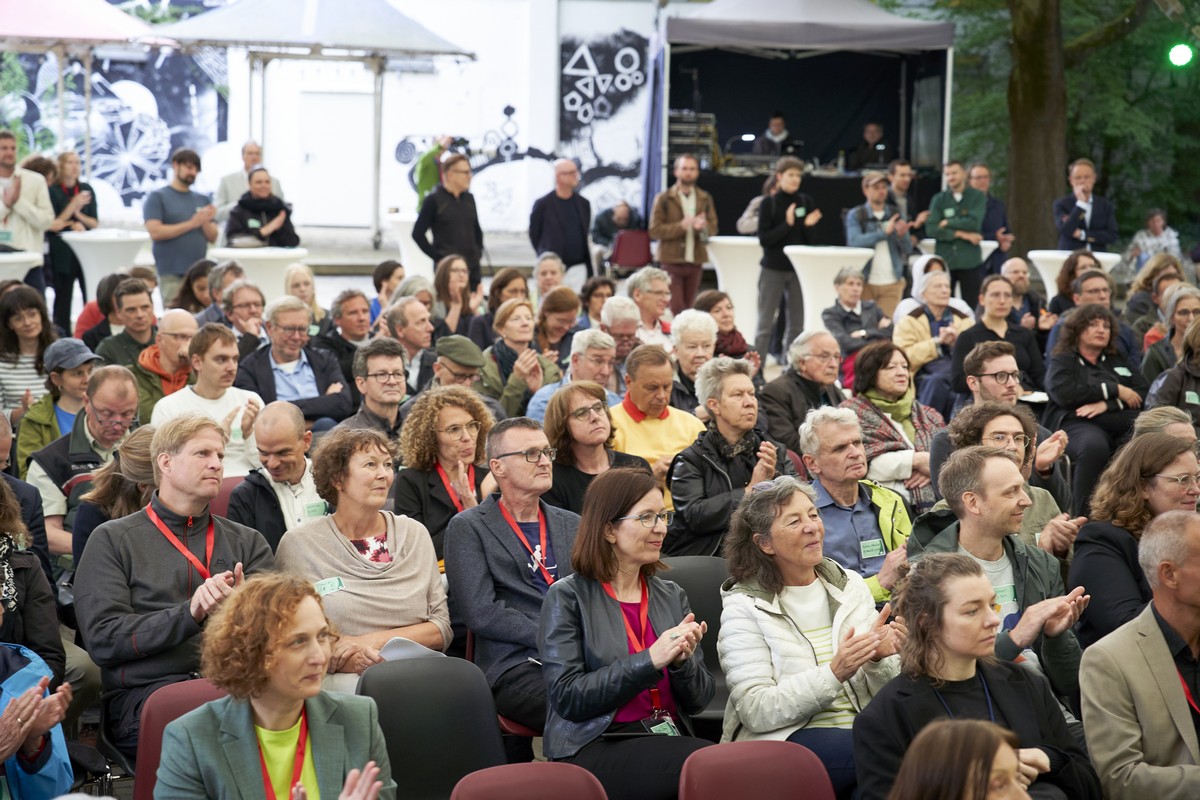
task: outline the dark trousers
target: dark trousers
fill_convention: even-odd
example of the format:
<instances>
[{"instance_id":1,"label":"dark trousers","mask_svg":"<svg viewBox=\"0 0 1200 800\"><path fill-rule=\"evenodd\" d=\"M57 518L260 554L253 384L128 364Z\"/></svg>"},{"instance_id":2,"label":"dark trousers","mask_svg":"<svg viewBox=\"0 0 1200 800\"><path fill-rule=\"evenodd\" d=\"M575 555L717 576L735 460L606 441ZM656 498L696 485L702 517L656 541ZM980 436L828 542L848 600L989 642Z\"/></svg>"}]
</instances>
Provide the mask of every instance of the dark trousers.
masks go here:
<instances>
[{"instance_id":1,"label":"dark trousers","mask_svg":"<svg viewBox=\"0 0 1200 800\"><path fill-rule=\"evenodd\" d=\"M72 298L74 287L77 281L80 287L83 303L87 303L87 289L79 262L72 258L65 266L69 268L68 272L53 271L51 275L55 298L52 313L53 323L65 331L72 331L74 326L71 313L72 307Z\"/></svg>"},{"instance_id":2,"label":"dark trousers","mask_svg":"<svg viewBox=\"0 0 1200 800\"><path fill-rule=\"evenodd\" d=\"M975 307L979 302L979 296L983 282L987 275L988 266L986 262L974 268L963 270L951 270L949 274L951 281L951 292L956 288L961 288L960 296L968 305Z\"/></svg>"},{"instance_id":3,"label":"dark trousers","mask_svg":"<svg viewBox=\"0 0 1200 800\"><path fill-rule=\"evenodd\" d=\"M1062 429L1068 434L1069 442L1066 451L1071 458L1073 470L1072 483L1073 515L1087 515L1091 493L1115 451L1128 436L1137 413L1132 408L1119 411L1107 412L1090 419L1069 419L1062 424Z\"/></svg>"},{"instance_id":4,"label":"dark trousers","mask_svg":"<svg viewBox=\"0 0 1200 800\"><path fill-rule=\"evenodd\" d=\"M703 268L701 264L670 264L664 263L660 266L670 275L672 295L670 305L673 315L677 315L682 311L692 307L700 284Z\"/></svg>"},{"instance_id":5,"label":"dark trousers","mask_svg":"<svg viewBox=\"0 0 1200 800\"><path fill-rule=\"evenodd\" d=\"M115 746L131 758L136 757L140 725L140 716L143 705L150 695L158 689L176 682L176 680L163 680L152 684L107 694L103 700L105 715L106 732Z\"/></svg>"},{"instance_id":6,"label":"dark trousers","mask_svg":"<svg viewBox=\"0 0 1200 800\"><path fill-rule=\"evenodd\" d=\"M494 701L499 714L529 728L540 731L545 727L547 712L546 689L540 665L526 662L503 673L492 686ZM533 761L532 740L521 737L505 736L504 743L509 763L519 763Z\"/></svg>"},{"instance_id":7,"label":"dark trousers","mask_svg":"<svg viewBox=\"0 0 1200 800\"><path fill-rule=\"evenodd\" d=\"M818 729L800 729L789 735L788 741L804 746L814 753L822 763L828 773L836 795L839 800L848 800L857 796L857 788L852 730L848 729L832 728Z\"/></svg>"},{"instance_id":8,"label":"dark trousers","mask_svg":"<svg viewBox=\"0 0 1200 800\"><path fill-rule=\"evenodd\" d=\"M608 797L626 800L674 800L678 795L680 775L685 761L693 752L713 744L705 740L689 737L649 735L607 739L602 736L585 746L574 756L562 760L588 770L601 782ZM631 723L628 727L631 731L641 729L640 723Z\"/></svg>"}]
</instances>

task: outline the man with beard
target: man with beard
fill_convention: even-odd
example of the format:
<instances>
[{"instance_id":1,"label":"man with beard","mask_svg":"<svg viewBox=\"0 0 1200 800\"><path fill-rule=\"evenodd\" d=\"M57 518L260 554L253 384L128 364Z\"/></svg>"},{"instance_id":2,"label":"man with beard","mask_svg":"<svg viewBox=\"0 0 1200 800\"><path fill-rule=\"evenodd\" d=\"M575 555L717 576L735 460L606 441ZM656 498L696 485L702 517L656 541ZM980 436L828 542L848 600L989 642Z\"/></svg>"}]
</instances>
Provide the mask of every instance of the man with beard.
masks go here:
<instances>
[{"instance_id":1,"label":"man with beard","mask_svg":"<svg viewBox=\"0 0 1200 800\"><path fill-rule=\"evenodd\" d=\"M169 184L149 194L144 202L143 213L146 229L153 241L152 251L160 281L160 290L163 297L175 297L187 270L195 261L205 258L207 244L217 241L218 227L214 220L217 210L208 197L192 191L191 187L201 169L200 158L195 151L184 148L176 151L172 156L173 178Z\"/></svg>"},{"instance_id":2,"label":"man with beard","mask_svg":"<svg viewBox=\"0 0 1200 800\"><path fill-rule=\"evenodd\" d=\"M708 237L718 234L718 223L715 205L710 194L697 186L700 173L699 161L693 154L683 154L676 158L674 168L675 184L657 195L654 201L649 228L649 236L659 242L658 258L662 268L670 277L670 300L672 313L676 314L692 306L699 287L703 265L708 259L705 243Z\"/></svg>"},{"instance_id":3,"label":"man with beard","mask_svg":"<svg viewBox=\"0 0 1200 800\"><path fill-rule=\"evenodd\" d=\"M164 313L160 321L154 344L141 351L135 364L130 367L138 386L139 419L150 420L155 404L167 395L182 389L189 381L191 373L191 363L188 351L192 339L198 329L194 316L183 309L171 309Z\"/></svg>"},{"instance_id":4,"label":"man with beard","mask_svg":"<svg viewBox=\"0 0 1200 800\"><path fill-rule=\"evenodd\" d=\"M1009 318L1010 324L1018 325L1034 332L1041 350L1045 351L1046 340L1050 330L1058 320L1058 316L1045 310L1045 301L1031 288L1029 267L1023 258L1015 257L1007 260L1001 265L1000 274L1009 279L1013 287L1013 303Z\"/></svg>"}]
</instances>

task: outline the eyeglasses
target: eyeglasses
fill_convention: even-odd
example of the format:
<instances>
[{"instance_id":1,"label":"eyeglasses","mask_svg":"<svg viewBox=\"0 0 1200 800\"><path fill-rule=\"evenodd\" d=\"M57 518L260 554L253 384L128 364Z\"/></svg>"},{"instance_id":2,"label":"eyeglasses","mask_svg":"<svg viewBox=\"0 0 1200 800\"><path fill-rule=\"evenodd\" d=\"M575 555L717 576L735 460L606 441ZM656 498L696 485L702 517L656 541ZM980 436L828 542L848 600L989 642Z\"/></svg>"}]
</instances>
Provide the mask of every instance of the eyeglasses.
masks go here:
<instances>
[{"instance_id":1,"label":"eyeglasses","mask_svg":"<svg viewBox=\"0 0 1200 800\"><path fill-rule=\"evenodd\" d=\"M1200 487L1200 474L1167 475L1159 474L1155 474L1154 477L1160 478L1174 483L1176 488L1181 489L1186 489L1192 486Z\"/></svg>"},{"instance_id":2,"label":"eyeglasses","mask_svg":"<svg viewBox=\"0 0 1200 800\"><path fill-rule=\"evenodd\" d=\"M377 383L386 384L390 382L401 383L405 383L407 375L404 371L381 372L369 373L364 377L375 380Z\"/></svg>"},{"instance_id":3,"label":"eyeglasses","mask_svg":"<svg viewBox=\"0 0 1200 800\"><path fill-rule=\"evenodd\" d=\"M594 366L598 368L613 368L616 359L609 358L605 358L594 356L586 356L585 359Z\"/></svg>"},{"instance_id":4,"label":"eyeglasses","mask_svg":"<svg viewBox=\"0 0 1200 800\"><path fill-rule=\"evenodd\" d=\"M643 290L644 293L647 294L659 296L671 297L671 294L670 290Z\"/></svg>"},{"instance_id":5,"label":"eyeglasses","mask_svg":"<svg viewBox=\"0 0 1200 800\"><path fill-rule=\"evenodd\" d=\"M1002 446L1006 444L1010 441L1022 447L1027 446L1031 440L1027 435L1023 434L1010 435L1005 433L995 433L983 438L983 443L993 443L998 446Z\"/></svg>"},{"instance_id":6,"label":"eyeglasses","mask_svg":"<svg viewBox=\"0 0 1200 800\"><path fill-rule=\"evenodd\" d=\"M592 414L603 416L606 408L605 404L601 402L574 410L569 415L573 420L582 421L588 419Z\"/></svg>"},{"instance_id":7,"label":"eyeglasses","mask_svg":"<svg viewBox=\"0 0 1200 800\"><path fill-rule=\"evenodd\" d=\"M461 439L465 429L472 437L476 437L481 429L481 423L478 421L472 421L468 423L452 425L438 431L440 433L446 434L454 439Z\"/></svg>"},{"instance_id":8,"label":"eyeglasses","mask_svg":"<svg viewBox=\"0 0 1200 800\"><path fill-rule=\"evenodd\" d=\"M137 412L129 414L120 414L114 411L104 410L97 408L93 403L92 408L96 419L104 426L116 427L121 426L131 426L137 424L139 420Z\"/></svg>"},{"instance_id":9,"label":"eyeglasses","mask_svg":"<svg viewBox=\"0 0 1200 800\"><path fill-rule=\"evenodd\" d=\"M1014 381L1020 383L1023 373L1020 371L1012 372L1000 372L979 374L974 377L981 378L987 377L990 378L1000 385L1007 385L1010 381Z\"/></svg>"},{"instance_id":10,"label":"eyeglasses","mask_svg":"<svg viewBox=\"0 0 1200 800\"><path fill-rule=\"evenodd\" d=\"M634 520L638 520L643 527L653 529L659 520L669 527L674 517L674 512L665 510L657 513L653 512L645 512L639 515L618 517L613 521Z\"/></svg>"},{"instance_id":11,"label":"eyeglasses","mask_svg":"<svg viewBox=\"0 0 1200 800\"><path fill-rule=\"evenodd\" d=\"M246 310L263 309L263 303L258 301L253 301L235 304L231 307L236 310Z\"/></svg>"},{"instance_id":12,"label":"eyeglasses","mask_svg":"<svg viewBox=\"0 0 1200 800\"><path fill-rule=\"evenodd\" d=\"M272 330L289 337L297 337L308 334L308 326L273 326Z\"/></svg>"},{"instance_id":13,"label":"eyeglasses","mask_svg":"<svg viewBox=\"0 0 1200 800\"><path fill-rule=\"evenodd\" d=\"M465 373L456 371L448 366L444 363L439 364L445 372L449 373L457 383L464 384L469 384L477 382L482 378L478 371Z\"/></svg>"},{"instance_id":14,"label":"eyeglasses","mask_svg":"<svg viewBox=\"0 0 1200 800\"><path fill-rule=\"evenodd\" d=\"M557 448L549 447L539 449L533 448L523 451L516 451L500 454L494 457L496 459L514 456L523 456L528 463L538 464L544 455L549 461L553 462L558 452Z\"/></svg>"}]
</instances>

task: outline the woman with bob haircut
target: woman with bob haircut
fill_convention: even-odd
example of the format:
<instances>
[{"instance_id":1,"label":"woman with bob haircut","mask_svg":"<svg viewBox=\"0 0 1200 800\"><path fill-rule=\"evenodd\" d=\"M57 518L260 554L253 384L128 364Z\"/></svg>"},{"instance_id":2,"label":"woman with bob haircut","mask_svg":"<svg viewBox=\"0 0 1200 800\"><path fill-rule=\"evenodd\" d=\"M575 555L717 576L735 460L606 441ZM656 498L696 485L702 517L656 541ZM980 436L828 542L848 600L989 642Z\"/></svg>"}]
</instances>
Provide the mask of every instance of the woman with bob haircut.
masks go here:
<instances>
[{"instance_id":1,"label":"woman with bob haircut","mask_svg":"<svg viewBox=\"0 0 1200 800\"><path fill-rule=\"evenodd\" d=\"M433 341L443 336L456 334L466 336L470 329L472 319L482 298L482 286L478 289L479 295L472 294L469 283L469 270L466 260L459 255L451 254L441 259L436 266L433 283L435 295L434 304L431 314L434 326Z\"/></svg>"},{"instance_id":2,"label":"woman with bob haircut","mask_svg":"<svg viewBox=\"0 0 1200 800\"><path fill-rule=\"evenodd\" d=\"M378 651L394 637L402 637L437 651L444 651L452 640L446 595L429 531L418 522L385 509L395 473L392 445L383 433L373 429L337 429L326 434L314 450L312 473L318 495L336 509L331 515L317 518L286 531L276 551L276 565L282 570L315 583L337 575L339 586L325 595L328 616L344 634L333 651L333 665L327 688L353 692L362 671L381 660Z\"/></svg>"},{"instance_id":3,"label":"woman with bob haircut","mask_svg":"<svg viewBox=\"0 0 1200 800\"><path fill-rule=\"evenodd\" d=\"M929 724L914 740L905 757L887 800L1029 800L1029 795L1020 779L1021 772L1017 752L1019 741L1011 731L989 722L974 720L946 720Z\"/></svg>"},{"instance_id":4,"label":"woman with bob haircut","mask_svg":"<svg viewBox=\"0 0 1200 800\"><path fill-rule=\"evenodd\" d=\"M527 300L516 299L503 302L495 313L494 328L499 337L483 352L484 362L478 391L498 401L508 417L522 416L533 394L544 385L561 380L561 371L556 363L539 352L535 344L534 306Z\"/></svg>"},{"instance_id":5,"label":"woman with bob haircut","mask_svg":"<svg viewBox=\"0 0 1200 800\"><path fill-rule=\"evenodd\" d=\"M1012 730L1019 741L1020 780L1033 797L1101 800L1100 783L1086 753L1070 733L1048 681L1039 672L1025 665L995 660L994 645L1000 626L996 593L979 562L968 554L936 553L901 567L902 577L896 593L896 614L905 620L908 632L900 651L902 674L888 683L858 715L853 730L860 799L884 800L897 777L903 757L916 737L929 723L943 719L984 719ZM1069 601L1062 597L1062 619L1073 617Z\"/></svg>"},{"instance_id":6,"label":"woman with bob haircut","mask_svg":"<svg viewBox=\"0 0 1200 800\"><path fill-rule=\"evenodd\" d=\"M320 595L310 581L282 574L266 574L250 578L208 619L202 639L201 665L204 676L229 695L203 705L168 724L163 735L162 752L154 793L156 798L210 798L218 800L259 797L301 800L306 797L341 798L345 800L394 800L396 791L375 703L368 697L322 691L322 676L336 665L337 630L325 615Z\"/></svg>"},{"instance_id":7,"label":"woman with bob haircut","mask_svg":"<svg viewBox=\"0 0 1200 800\"><path fill-rule=\"evenodd\" d=\"M579 321L581 302L579 296L569 286L556 286L539 300L535 330L538 351L552 360L560 369L564 369L569 365L572 341Z\"/></svg>"},{"instance_id":8,"label":"woman with bob haircut","mask_svg":"<svg viewBox=\"0 0 1200 800\"><path fill-rule=\"evenodd\" d=\"M1055 287L1057 294L1048 300L1048 311L1060 317L1066 312L1076 307L1073 297L1072 286L1075 280L1086 272L1092 270L1101 270L1101 266L1091 251L1084 249L1074 251L1066 258L1055 279Z\"/></svg>"},{"instance_id":9,"label":"woman with bob haircut","mask_svg":"<svg viewBox=\"0 0 1200 800\"><path fill-rule=\"evenodd\" d=\"M558 451L553 467L553 486L543 497L548 504L580 514L583 508L585 494L595 478L611 469L630 468L651 469L644 458L613 450L614 428L605 388L592 381L573 381L554 393L547 406L543 427L551 446Z\"/></svg>"},{"instance_id":10,"label":"woman with bob haircut","mask_svg":"<svg viewBox=\"0 0 1200 800\"><path fill-rule=\"evenodd\" d=\"M492 416L474 391L458 386L445 386L431 389L418 395L401 431L400 450L406 467L396 476L395 513L421 523L430 533L438 561L443 558L444 536L449 522L458 512L477 506L481 498L481 487L489 473L485 451L485 440L493 424Z\"/></svg>"},{"instance_id":11,"label":"woman with bob haircut","mask_svg":"<svg viewBox=\"0 0 1200 800\"><path fill-rule=\"evenodd\" d=\"M472 317L470 324L468 337L483 350L491 346L497 337L494 328L495 312L503 302L513 299L528 300L528 288L526 279L522 273L513 268L504 268L495 274L489 286L486 313Z\"/></svg>"},{"instance_id":12,"label":"woman with bob haircut","mask_svg":"<svg viewBox=\"0 0 1200 800\"><path fill-rule=\"evenodd\" d=\"M823 555L824 527L816 506L816 490L792 476L783 476L754 485L735 510L723 547L731 578L722 585L723 610L717 650L730 692L721 741L765 739L787 740L810 748L823 762L839 799L854 797L856 785L852 730L857 713L900 671L898 653L906 632L902 622L886 623L892 609L887 603L879 613L863 578Z\"/></svg>"},{"instance_id":13,"label":"woman with bob haircut","mask_svg":"<svg viewBox=\"0 0 1200 800\"><path fill-rule=\"evenodd\" d=\"M714 682L697 650L708 625L695 619L682 588L656 576L665 566L659 558L670 517L653 475L638 469L612 469L595 479L587 495L570 560L575 574L552 583L542 606L539 641L549 703L543 749L547 758L571 762L594 773L610 797L638 800L675 799L684 761L695 751L711 743L692 737L688 715L700 712L714 695Z\"/></svg>"},{"instance_id":14,"label":"woman with bob haircut","mask_svg":"<svg viewBox=\"0 0 1200 800\"><path fill-rule=\"evenodd\" d=\"M1093 599L1080 618L1076 633L1082 647L1087 647L1136 617L1151 600L1152 592L1138 560L1138 543L1145 528L1158 515L1173 510L1195 511L1200 492L1200 470L1194 445L1183 439L1163 433L1149 433L1135 438L1121 448L1102 474L1092 499L1088 522L1080 530L1068 579L1068 588L1083 586L1093 591Z\"/></svg>"}]
</instances>

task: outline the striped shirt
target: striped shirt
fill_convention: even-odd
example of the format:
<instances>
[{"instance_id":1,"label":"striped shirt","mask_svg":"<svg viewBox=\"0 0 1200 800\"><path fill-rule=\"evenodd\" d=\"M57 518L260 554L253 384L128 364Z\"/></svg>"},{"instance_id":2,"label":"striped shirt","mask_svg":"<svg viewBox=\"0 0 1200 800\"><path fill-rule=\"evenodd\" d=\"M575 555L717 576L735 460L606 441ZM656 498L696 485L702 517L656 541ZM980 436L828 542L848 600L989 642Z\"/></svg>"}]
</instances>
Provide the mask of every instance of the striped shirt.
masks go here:
<instances>
[{"instance_id":1,"label":"striped shirt","mask_svg":"<svg viewBox=\"0 0 1200 800\"><path fill-rule=\"evenodd\" d=\"M819 579L806 586L786 586L779 596L779 601L785 613L794 621L813 648L818 665L823 666L830 664L834 657L834 647L831 612L828 593ZM857 712L843 689L828 707L811 717L805 728L852 728Z\"/></svg>"},{"instance_id":2,"label":"striped shirt","mask_svg":"<svg viewBox=\"0 0 1200 800\"><path fill-rule=\"evenodd\" d=\"M30 390L35 402L46 393L45 383L46 375L36 370L36 355L20 355L15 363L0 357L0 405L6 416L10 416L13 409L19 407L26 390Z\"/></svg>"}]
</instances>

